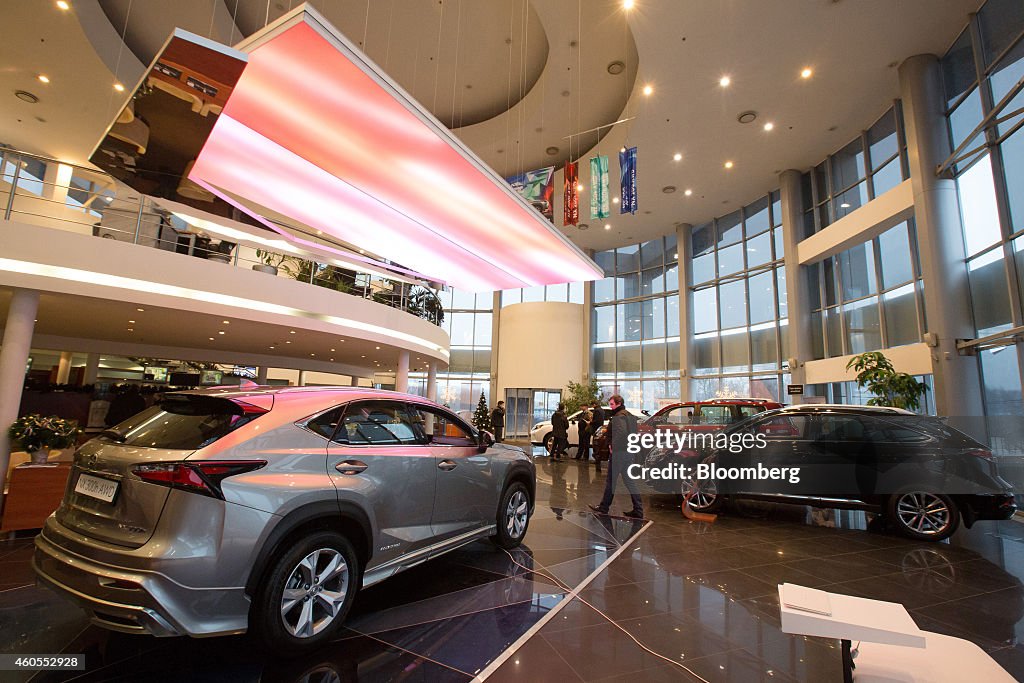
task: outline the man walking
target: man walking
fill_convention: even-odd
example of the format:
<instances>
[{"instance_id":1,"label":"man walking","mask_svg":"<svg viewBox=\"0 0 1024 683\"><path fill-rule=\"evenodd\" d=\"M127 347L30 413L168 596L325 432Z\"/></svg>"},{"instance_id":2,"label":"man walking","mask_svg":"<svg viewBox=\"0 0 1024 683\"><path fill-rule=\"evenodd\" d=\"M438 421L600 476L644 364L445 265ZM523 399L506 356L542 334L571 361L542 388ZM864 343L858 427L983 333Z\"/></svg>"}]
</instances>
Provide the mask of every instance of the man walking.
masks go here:
<instances>
[{"instance_id":1,"label":"man walking","mask_svg":"<svg viewBox=\"0 0 1024 683\"><path fill-rule=\"evenodd\" d=\"M491 422L494 432L494 437L496 442L502 442L505 423L505 416L504 401L498 401L496 406L492 411L490 416Z\"/></svg>"},{"instance_id":2,"label":"man walking","mask_svg":"<svg viewBox=\"0 0 1024 683\"><path fill-rule=\"evenodd\" d=\"M559 403L557 409L553 414L551 419L553 442L551 456L553 461L560 461L562 455L567 455L568 445L568 433L569 423L564 411L564 403Z\"/></svg>"},{"instance_id":3,"label":"man walking","mask_svg":"<svg viewBox=\"0 0 1024 683\"><path fill-rule=\"evenodd\" d=\"M625 410L623 398L617 394L608 399L611 416L609 421L610 439L610 459L604 496L598 505L587 505L592 510L600 514L608 514L613 500L615 486L619 477L623 479L632 501L632 510L622 513L628 518L643 519L643 505L636 482L626 474L631 458L627 450L629 435L637 433L637 418Z\"/></svg>"},{"instance_id":4,"label":"man walking","mask_svg":"<svg viewBox=\"0 0 1024 683\"><path fill-rule=\"evenodd\" d=\"M591 439L604 424L606 417L605 412L602 407L600 401L593 402L593 408L591 412L590 433ZM601 457L595 442L594 447L594 458L596 465L596 472L601 473Z\"/></svg>"}]
</instances>

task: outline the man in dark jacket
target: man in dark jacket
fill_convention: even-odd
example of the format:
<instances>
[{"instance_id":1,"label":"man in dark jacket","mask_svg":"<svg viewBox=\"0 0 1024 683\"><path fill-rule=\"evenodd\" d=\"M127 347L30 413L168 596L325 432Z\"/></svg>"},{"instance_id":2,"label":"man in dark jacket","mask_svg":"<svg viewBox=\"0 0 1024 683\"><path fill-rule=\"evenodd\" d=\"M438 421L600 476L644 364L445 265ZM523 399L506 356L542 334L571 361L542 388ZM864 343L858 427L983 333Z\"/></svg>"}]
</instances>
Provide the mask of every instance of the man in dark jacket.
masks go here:
<instances>
[{"instance_id":1,"label":"man in dark jacket","mask_svg":"<svg viewBox=\"0 0 1024 683\"><path fill-rule=\"evenodd\" d=\"M553 461L557 461L561 460L561 456L566 455L569 444L568 439L568 433L569 423L564 411L564 403L559 403L557 409L553 414L551 419L552 429L553 443L551 455Z\"/></svg>"},{"instance_id":2,"label":"man in dark jacket","mask_svg":"<svg viewBox=\"0 0 1024 683\"><path fill-rule=\"evenodd\" d=\"M610 435L610 460L604 496L598 505L588 505L590 509L600 514L608 514L613 500L615 486L620 476L623 480L632 500L632 510L622 513L626 516L637 519L643 518L643 505L636 482L628 476L627 470L632 461L627 449L629 435L637 433L637 418L625 410L623 398L617 394L608 399L611 415L609 423Z\"/></svg>"},{"instance_id":3,"label":"man in dark jacket","mask_svg":"<svg viewBox=\"0 0 1024 683\"><path fill-rule=\"evenodd\" d=\"M503 434L505 423L505 416L504 401L498 401L497 405L492 411L490 416L491 422L494 432L494 437L496 442L501 442L503 438Z\"/></svg>"},{"instance_id":4,"label":"man in dark jacket","mask_svg":"<svg viewBox=\"0 0 1024 683\"><path fill-rule=\"evenodd\" d=\"M604 424L606 420L606 414L599 400L593 403L591 414L590 431L591 441L598 431ZM596 472L601 473L601 456L598 451L597 443L595 441L594 446L594 458L596 465Z\"/></svg>"}]
</instances>

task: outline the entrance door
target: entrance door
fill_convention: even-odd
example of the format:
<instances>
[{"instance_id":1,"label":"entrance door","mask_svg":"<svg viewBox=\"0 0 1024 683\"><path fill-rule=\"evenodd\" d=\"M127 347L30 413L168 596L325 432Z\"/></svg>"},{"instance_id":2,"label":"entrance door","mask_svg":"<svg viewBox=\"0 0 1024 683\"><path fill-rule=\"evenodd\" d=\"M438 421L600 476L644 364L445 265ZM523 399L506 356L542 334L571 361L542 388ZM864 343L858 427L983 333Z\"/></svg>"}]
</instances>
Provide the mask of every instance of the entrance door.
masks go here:
<instances>
[{"instance_id":1,"label":"entrance door","mask_svg":"<svg viewBox=\"0 0 1024 683\"><path fill-rule=\"evenodd\" d=\"M533 425L540 422L549 420L561 398L560 390L542 389L511 389L506 389L506 437L510 439L518 438L523 439L528 438Z\"/></svg>"}]
</instances>

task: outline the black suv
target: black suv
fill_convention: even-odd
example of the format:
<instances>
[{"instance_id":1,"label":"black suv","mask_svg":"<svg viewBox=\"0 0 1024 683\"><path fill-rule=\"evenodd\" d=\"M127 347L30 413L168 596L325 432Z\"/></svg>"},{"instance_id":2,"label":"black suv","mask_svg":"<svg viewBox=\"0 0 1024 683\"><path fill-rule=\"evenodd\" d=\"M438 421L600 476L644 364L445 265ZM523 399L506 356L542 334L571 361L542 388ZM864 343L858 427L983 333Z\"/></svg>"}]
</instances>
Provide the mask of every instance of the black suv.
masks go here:
<instances>
[{"instance_id":1,"label":"black suv","mask_svg":"<svg viewBox=\"0 0 1024 683\"><path fill-rule=\"evenodd\" d=\"M897 531L913 539L936 541L949 537L958 527L961 517L968 528L978 519L1009 519L1017 509L1010 484L998 476L990 449L938 419L891 408L830 405L807 405L762 412L723 430L737 444L746 440L744 448L717 447L699 454L676 454L666 449L655 450L646 458L646 467L659 467L673 460L690 468L682 480L682 495L691 494L690 508L707 512L720 508L724 498L733 497L868 511L882 514ZM704 464L703 478L695 467ZM762 477L773 469L777 470L771 478ZM793 467L799 471L793 482Z\"/></svg>"}]
</instances>

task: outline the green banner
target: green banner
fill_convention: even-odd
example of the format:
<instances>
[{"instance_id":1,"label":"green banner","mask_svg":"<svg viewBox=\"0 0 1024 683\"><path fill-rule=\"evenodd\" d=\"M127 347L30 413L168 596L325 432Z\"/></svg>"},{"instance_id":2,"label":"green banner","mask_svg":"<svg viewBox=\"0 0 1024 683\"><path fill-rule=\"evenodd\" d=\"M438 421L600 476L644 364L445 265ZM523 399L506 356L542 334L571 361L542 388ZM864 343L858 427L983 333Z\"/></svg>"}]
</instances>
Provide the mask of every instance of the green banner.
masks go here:
<instances>
[{"instance_id":1,"label":"green banner","mask_svg":"<svg viewBox=\"0 0 1024 683\"><path fill-rule=\"evenodd\" d=\"M591 219L597 219L607 218L610 212L609 197L609 164L607 156L598 156L590 159L591 186L590 207Z\"/></svg>"}]
</instances>

